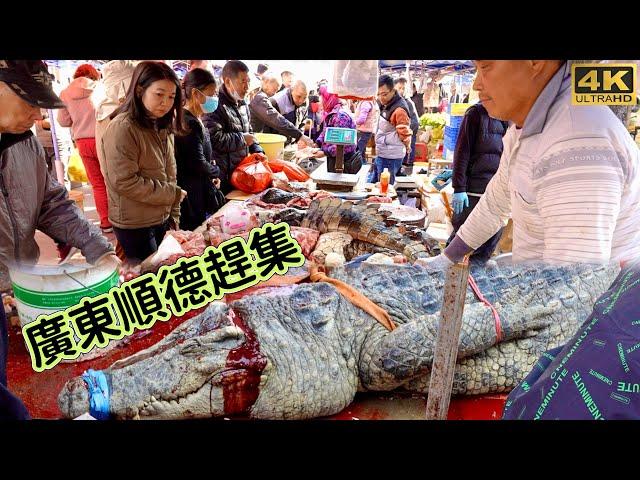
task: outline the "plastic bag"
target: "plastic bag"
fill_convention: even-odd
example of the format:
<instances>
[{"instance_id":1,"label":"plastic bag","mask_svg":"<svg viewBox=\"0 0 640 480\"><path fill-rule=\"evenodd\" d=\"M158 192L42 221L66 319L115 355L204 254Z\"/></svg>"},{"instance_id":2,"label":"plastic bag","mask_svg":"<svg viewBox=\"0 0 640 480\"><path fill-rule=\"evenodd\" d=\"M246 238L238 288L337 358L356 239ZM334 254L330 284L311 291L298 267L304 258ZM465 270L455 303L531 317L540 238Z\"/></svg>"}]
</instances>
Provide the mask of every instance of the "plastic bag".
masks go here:
<instances>
[{"instance_id":1,"label":"plastic bag","mask_svg":"<svg viewBox=\"0 0 640 480\"><path fill-rule=\"evenodd\" d=\"M439 191L448 186L451 182L453 174L453 170L446 169L433 178L431 182L434 187Z\"/></svg>"},{"instance_id":2,"label":"plastic bag","mask_svg":"<svg viewBox=\"0 0 640 480\"><path fill-rule=\"evenodd\" d=\"M255 215L250 212L248 208L238 202L234 202L226 209L220 220L222 232L227 235L237 235L241 233L250 231L253 228L259 226L259 223Z\"/></svg>"},{"instance_id":3,"label":"plastic bag","mask_svg":"<svg viewBox=\"0 0 640 480\"><path fill-rule=\"evenodd\" d=\"M170 235L166 235L158 247L158 249L152 256L150 261L154 264L158 264L163 261L167 259L173 255L181 254L185 254L184 250L178 241L174 236Z\"/></svg>"},{"instance_id":4,"label":"plastic bag","mask_svg":"<svg viewBox=\"0 0 640 480\"><path fill-rule=\"evenodd\" d=\"M269 166L273 172L283 172L290 181L294 181L303 182L310 178L309 174L299 166L291 162L279 160L269 160L268 163Z\"/></svg>"},{"instance_id":5,"label":"plastic bag","mask_svg":"<svg viewBox=\"0 0 640 480\"><path fill-rule=\"evenodd\" d=\"M258 193L267 189L271 184L273 172L270 167L266 156L259 153L254 153L242 160L231 176L231 184L236 188L246 193Z\"/></svg>"},{"instance_id":6,"label":"plastic bag","mask_svg":"<svg viewBox=\"0 0 640 480\"><path fill-rule=\"evenodd\" d=\"M332 65L332 83L329 90L342 98L355 99L366 99L375 98L378 87L378 60L335 60Z\"/></svg>"},{"instance_id":7,"label":"plastic bag","mask_svg":"<svg viewBox=\"0 0 640 480\"><path fill-rule=\"evenodd\" d=\"M77 148L74 148L72 153L69 159L68 168L68 174L69 180L77 182L87 183L88 179L84 165L81 157Z\"/></svg>"}]
</instances>

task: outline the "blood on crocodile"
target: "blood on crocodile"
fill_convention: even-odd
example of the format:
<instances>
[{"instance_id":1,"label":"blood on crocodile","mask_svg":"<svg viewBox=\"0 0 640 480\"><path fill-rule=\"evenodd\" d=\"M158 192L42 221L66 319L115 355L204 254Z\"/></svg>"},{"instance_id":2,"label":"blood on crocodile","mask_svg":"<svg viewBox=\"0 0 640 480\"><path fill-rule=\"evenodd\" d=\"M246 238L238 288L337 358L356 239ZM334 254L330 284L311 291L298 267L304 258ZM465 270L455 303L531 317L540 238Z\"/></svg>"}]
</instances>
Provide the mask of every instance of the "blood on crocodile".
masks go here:
<instances>
[{"instance_id":1,"label":"blood on crocodile","mask_svg":"<svg viewBox=\"0 0 640 480\"><path fill-rule=\"evenodd\" d=\"M267 359L260 351L260 346L255 334L246 324L240 314L231 309L229 315L231 321L245 333L245 342L229 352L226 362L226 370L222 375L220 382L223 386L224 412L228 415L245 415L258 398L261 374L267 364Z\"/></svg>"}]
</instances>

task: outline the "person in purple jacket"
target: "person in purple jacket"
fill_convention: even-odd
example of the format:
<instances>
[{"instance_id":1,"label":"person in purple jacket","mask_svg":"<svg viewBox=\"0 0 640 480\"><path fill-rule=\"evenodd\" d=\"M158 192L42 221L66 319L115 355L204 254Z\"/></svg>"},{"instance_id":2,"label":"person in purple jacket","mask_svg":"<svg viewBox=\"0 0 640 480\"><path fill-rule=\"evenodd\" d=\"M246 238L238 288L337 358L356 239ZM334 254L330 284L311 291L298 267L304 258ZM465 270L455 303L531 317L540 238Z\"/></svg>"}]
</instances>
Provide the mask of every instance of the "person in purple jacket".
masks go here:
<instances>
[{"instance_id":1,"label":"person in purple jacket","mask_svg":"<svg viewBox=\"0 0 640 480\"><path fill-rule=\"evenodd\" d=\"M339 97L336 94L330 93L324 84L319 90L321 96L324 113L323 127L317 141L327 158L327 171L331 172L335 172L335 164L337 152L337 146L333 144L329 144L324 142L327 127L334 127L356 129L356 125L353 119L341 102ZM344 168L343 173L352 174L358 172L362 165L362 156L355 146L349 145L344 147Z\"/></svg>"}]
</instances>

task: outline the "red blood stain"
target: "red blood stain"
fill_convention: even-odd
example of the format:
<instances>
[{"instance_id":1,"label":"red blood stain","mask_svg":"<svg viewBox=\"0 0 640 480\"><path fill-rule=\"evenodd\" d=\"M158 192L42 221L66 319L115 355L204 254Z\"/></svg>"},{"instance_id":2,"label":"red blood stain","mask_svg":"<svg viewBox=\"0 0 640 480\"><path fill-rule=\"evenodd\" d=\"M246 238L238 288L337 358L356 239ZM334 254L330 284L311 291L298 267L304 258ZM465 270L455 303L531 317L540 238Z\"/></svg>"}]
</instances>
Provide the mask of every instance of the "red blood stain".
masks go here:
<instances>
[{"instance_id":1,"label":"red blood stain","mask_svg":"<svg viewBox=\"0 0 640 480\"><path fill-rule=\"evenodd\" d=\"M123 345L115 348L100 358L76 363L60 363L51 369L37 374L32 368L30 356L26 348L20 327L13 327L9 329L9 343L7 367L8 388L23 401L33 418L43 418L47 419L58 418L62 416L57 403L57 397L66 382L90 368L95 370L106 369L116 361L128 357L157 343L182 323L202 312L204 307L187 313L181 317L173 317L166 322L157 322L151 329L137 332L127 338Z\"/></svg>"},{"instance_id":2,"label":"red blood stain","mask_svg":"<svg viewBox=\"0 0 640 480\"><path fill-rule=\"evenodd\" d=\"M230 351L226 361L226 371L222 374L219 382L223 386L224 406L225 415L246 415L251 406L255 403L259 394L259 387L261 374L267 364L267 359L260 351L260 346L255 334L246 324L244 320L238 313L231 309L229 315L231 321L245 333L245 340L240 346Z\"/></svg>"},{"instance_id":3,"label":"red blood stain","mask_svg":"<svg viewBox=\"0 0 640 480\"><path fill-rule=\"evenodd\" d=\"M344 410L336 414L327 417L327 419L334 420L382 420L388 418L388 413L377 409L373 409L361 406L357 402L353 402Z\"/></svg>"},{"instance_id":4,"label":"red blood stain","mask_svg":"<svg viewBox=\"0 0 640 480\"><path fill-rule=\"evenodd\" d=\"M324 418L328 420L371 420L400 419L398 407L407 399L420 400L419 415L426 417L426 410L427 396L406 392L390 392L375 394L357 394L353 402L342 411ZM452 420L499 420L502 416L502 412L507 398L506 394L496 394L492 395L464 396L455 396L451 398L447 419ZM375 405L371 405L371 398L377 398ZM415 405L410 409L416 414Z\"/></svg>"},{"instance_id":5,"label":"red blood stain","mask_svg":"<svg viewBox=\"0 0 640 480\"><path fill-rule=\"evenodd\" d=\"M501 418L508 395L504 394L487 394L489 395L461 396L452 397L448 413L448 420L500 420Z\"/></svg>"}]
</instances>

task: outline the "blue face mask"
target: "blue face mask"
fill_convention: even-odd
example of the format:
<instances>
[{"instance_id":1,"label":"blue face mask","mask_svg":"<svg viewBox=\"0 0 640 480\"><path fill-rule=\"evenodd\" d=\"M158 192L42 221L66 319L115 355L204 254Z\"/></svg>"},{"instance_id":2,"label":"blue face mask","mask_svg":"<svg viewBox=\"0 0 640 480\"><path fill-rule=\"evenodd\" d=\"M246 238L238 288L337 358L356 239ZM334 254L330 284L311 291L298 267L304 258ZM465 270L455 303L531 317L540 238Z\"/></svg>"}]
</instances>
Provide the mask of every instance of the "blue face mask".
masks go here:
<instances>
[{"instance_id":1,"label":"blue face mask","mask_svg":"<svg viewBox=\"0 0 640 480\"><path fill-rule=\"evenodd\" d=\"M216 110L218 106L219 100L217 96L206 96L206 99L202 106L204 113L212 113Z\"/></svg>"}]
</instances>

